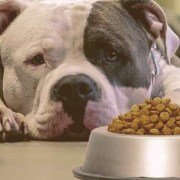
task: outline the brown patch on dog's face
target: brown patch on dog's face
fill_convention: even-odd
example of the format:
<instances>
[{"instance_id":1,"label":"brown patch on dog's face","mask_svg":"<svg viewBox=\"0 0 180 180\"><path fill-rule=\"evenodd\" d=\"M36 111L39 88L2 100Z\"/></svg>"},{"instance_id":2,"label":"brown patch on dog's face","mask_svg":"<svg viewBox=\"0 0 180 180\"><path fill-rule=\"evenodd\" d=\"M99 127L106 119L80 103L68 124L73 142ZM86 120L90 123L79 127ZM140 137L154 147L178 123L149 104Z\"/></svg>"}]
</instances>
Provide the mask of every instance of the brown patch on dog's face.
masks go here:
<instances>
[{"instance_id":1,"label":"brown patch on dog's face","mask_svg":"<svg viewBox=\"0 0 180 180\"><path fill-rule=\"evenodd\" d=\"M117 85L123 87L142 88L146 88L148 89L151 83L151 73L150 68L147 61L149 54L150 48L150 44L146 35L142 28L140 26L133 18L126 9L122 7L119 1L106 2L108 1L97 1L93 6L92 10L87 21L87 24L84 35L84 52L89 61L94 65L101 69L106 75L112 85ZM108 60L107 55L111 57L115 57L115 59L111 61ZM111 55L114 53L114 56Z\"/></svg>"}]
</instances>

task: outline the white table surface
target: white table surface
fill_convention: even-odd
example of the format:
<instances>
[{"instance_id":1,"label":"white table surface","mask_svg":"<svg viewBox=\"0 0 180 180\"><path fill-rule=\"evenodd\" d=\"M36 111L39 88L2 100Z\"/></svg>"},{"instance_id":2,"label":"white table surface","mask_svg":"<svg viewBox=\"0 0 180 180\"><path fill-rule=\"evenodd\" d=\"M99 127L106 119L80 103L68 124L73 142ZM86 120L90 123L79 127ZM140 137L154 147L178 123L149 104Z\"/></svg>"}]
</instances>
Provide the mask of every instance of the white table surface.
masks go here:
<instances>
[{"instance_id":1,"label":"white table surface","mask_svg":"<svg viewBox=\"0 0 180 180\"><path fill-rule=\"evenodd\" d=\"M0 180L76 180L73 176L72 169L82 165L84 160L86 149L87 142L39 142L34 141L30 142L8 143L0 144Z\"/></svg>"}]
</instances>

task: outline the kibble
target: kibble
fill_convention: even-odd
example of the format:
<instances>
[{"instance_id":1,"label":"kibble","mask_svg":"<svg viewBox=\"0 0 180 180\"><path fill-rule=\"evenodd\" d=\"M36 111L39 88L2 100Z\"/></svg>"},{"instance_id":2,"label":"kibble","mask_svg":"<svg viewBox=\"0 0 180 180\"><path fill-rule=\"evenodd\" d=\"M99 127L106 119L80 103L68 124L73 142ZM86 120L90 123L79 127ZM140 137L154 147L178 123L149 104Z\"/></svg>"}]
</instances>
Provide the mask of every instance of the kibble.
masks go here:
<instances>
[{"instance_id":1,"label":"kibble","mask_svg":"<svg viewBox=\"0 0 180 180\"><path fill-rule=\"evenodd\" d=\"M165 109L165 105L161 103L160 103L156 105L156 110L159 112L163 111Z\"/></svg>"},{"instance_id":2,"label":"kibble","mask_svg":"<svg viewBox=\"0 0 180 180\"><path fill-rule=\"evenodd\" d=\"M118 116L119 117L113 119L112 123L108 125L108 129L110 132L123 134L142 135L180 135L180 106L174 103L172 103L170 99L156 97L158 98L150 99L146 99L144 103L132 106L130 111L125 114L122 114Z\"/></svg>"},{"instance_id":3,"label":"kibble","mask_svg":"<svg viewBox=\"0 0 180 180\"><path fill-rule=\"evenodd\" d=\"M180 127L176 127L174 130L174 135L180 135Z\"/></svg>"},{"instance_id":4,"label":"kibble","mask_svg":"<svg viewBox=\"0 0 180 180\"><path fill-rule=\"evenodd\" d=\"M151 135L160 135L160 131L157 129L150 129L149 132Z\"/></svg>"},{"instance_id":5,"label":"kibble","mask_svg":"<svg viewBox=\"0 0 180 180\"><path fill-rule=\"evenodd\" d=\"M144 129L140 129L136 131L136 134L139 135L144 135L145 134L145 130Z\"/></svg>"},{"instance_id":6,"label":"kibble","mask_svg":"<svg viewBox=\"0 0 180 180\"><path fill-rule=\"evenodd\" d=\"M177 122L175 121L175 118L170 118L169 121L167 121L166 125L172 129L176 127L176 124L177 124L177 126L178 126ZM176 123L176 124L175 124Z\"/></svg>"},{"instance_id":7,"label":"kibble","mask_svg":"<svg viewBox=\"0 0 180 180\"><path fill-rule=\"evenodd\" d=\"M170 116L168 112L161 112L160 114L160 118L161 118L163 122L167 122L169 120Z\"/></svg>"},{"instance_id":8,"label":"kibble","mask_svg":"<svg viewBox=\"0 0 180 180\"><path fill-rule=\"evenodd\" d=\"M150 118L149 116L151 123L157 123L159 118L157 114L153 114L155 115L151 115Z\"/></svg>"}]
</instances>

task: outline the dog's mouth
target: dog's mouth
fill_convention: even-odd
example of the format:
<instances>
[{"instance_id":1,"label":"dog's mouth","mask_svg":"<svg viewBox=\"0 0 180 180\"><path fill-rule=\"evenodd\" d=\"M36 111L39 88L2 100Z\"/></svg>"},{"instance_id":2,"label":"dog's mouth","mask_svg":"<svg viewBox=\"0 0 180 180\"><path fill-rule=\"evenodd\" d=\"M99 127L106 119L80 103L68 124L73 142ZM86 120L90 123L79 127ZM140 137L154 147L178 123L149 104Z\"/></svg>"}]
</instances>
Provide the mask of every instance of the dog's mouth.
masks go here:
<instances>
[{"instance_id":1,"label":"dog's mouth","mask_svg":"<svg viewBox=\"0 0 180 180\"><path fill-rule=\"evenodd\" d=\"M63 141L88 141L91 130L97 127L103 126L107 125L112 117L114 117L117 113L112 108L110 103L105 103L101 104L92 101L88 103L85 113L82 113L77 111L73 114L77 114L77 119L64 112L62 103L52 104L48 104L48 106L43 107L41 112L39 109L38 113L33 113L26 116L28 124L29 132L30 136L34 139L42 140ZM80 114L84 115L80 118L79 119L79 114Z\"/></svg>"}]
</instances>

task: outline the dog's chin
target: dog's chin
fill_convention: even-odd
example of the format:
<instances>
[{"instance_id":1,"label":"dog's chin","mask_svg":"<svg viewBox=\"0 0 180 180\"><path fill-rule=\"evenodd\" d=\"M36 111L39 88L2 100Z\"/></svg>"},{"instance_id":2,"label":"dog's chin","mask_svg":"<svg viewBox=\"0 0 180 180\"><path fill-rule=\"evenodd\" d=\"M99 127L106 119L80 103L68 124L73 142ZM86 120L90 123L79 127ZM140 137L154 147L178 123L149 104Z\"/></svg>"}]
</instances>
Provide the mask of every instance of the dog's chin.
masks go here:
<instances>
[{"instance_id":1,"label":"dog's chin","mask_svg":"<svg viewBox=\"0 0 180 180\"><path fill-rule=\"evenodd\" d=\"M35 136L35 134L31 136L32 139L40 141L42 140L43 141L88 141L90 134L90 130L84 128L84 129L80 131L82 132L75 132L68 128L64 129L63 133L58 135L56 134L57 135L53 135L52 136L52 132L47 133L49 132L44 133L41 131L42 132L37 132ZM49 135L50 133L51 135Z\"/></svg>"},{"instance_id":2,"label":"dog's chin","mask_svg":"<svg viewBox=\"0 0 180 180\"><path fill-rule=\"evenodd\" d=\"M59 103L50 105L42 108L42 110L37 112L34 114L29 114L27 117L28 121L27 122L29 129L30 136L34 139L41 140L55 140L78 141L87 141L89 137L91 129L92 130L98 127L107 125L116 114L118 112L115 112L113 108L111 103L105 103L89 102L86 108L86 113L85 111L84 119L80 122L74 122L72 118L66 113L63 110L62 104Z\"/></svg>"},{"instance_id":3,"label":"dog's chin","mask_svg":"<svg viewBox=\"0 0 180 180\"><path fill-rule=\"evenodd\" d=\"M55 133L57 134L51 135L53 134L52 130L47 130L47 132L46 132L43 130L41 128L40 132L38 128L38 132L35 136L35 134L32 136L30 137L35 140L52 141L88 141L90 134L90 130L89 130L84 127L84 128L77 132L73 130L70 128L66 128L62 131L64 132L60 134Z\"/></svg>"},{"instance_id":4,"label":"dog's chin","mask_svg":"<svg viewBox=\"0 0 180 180\"><path fill-rule=\"evenodd\" d=\"M87 141L89 137L90 133L90 130L83 125L77 124L79 125L74 125L73 119L63 112L62 108L56 109L58 108L54 108L50 107L52 108L48 108L48 112L47 110L42 112L43 113L36 113L35 115L29 116L28 117L28 123L29 131L31 138L36 140L61 141Z\"/></svg>"}]
</instances>

